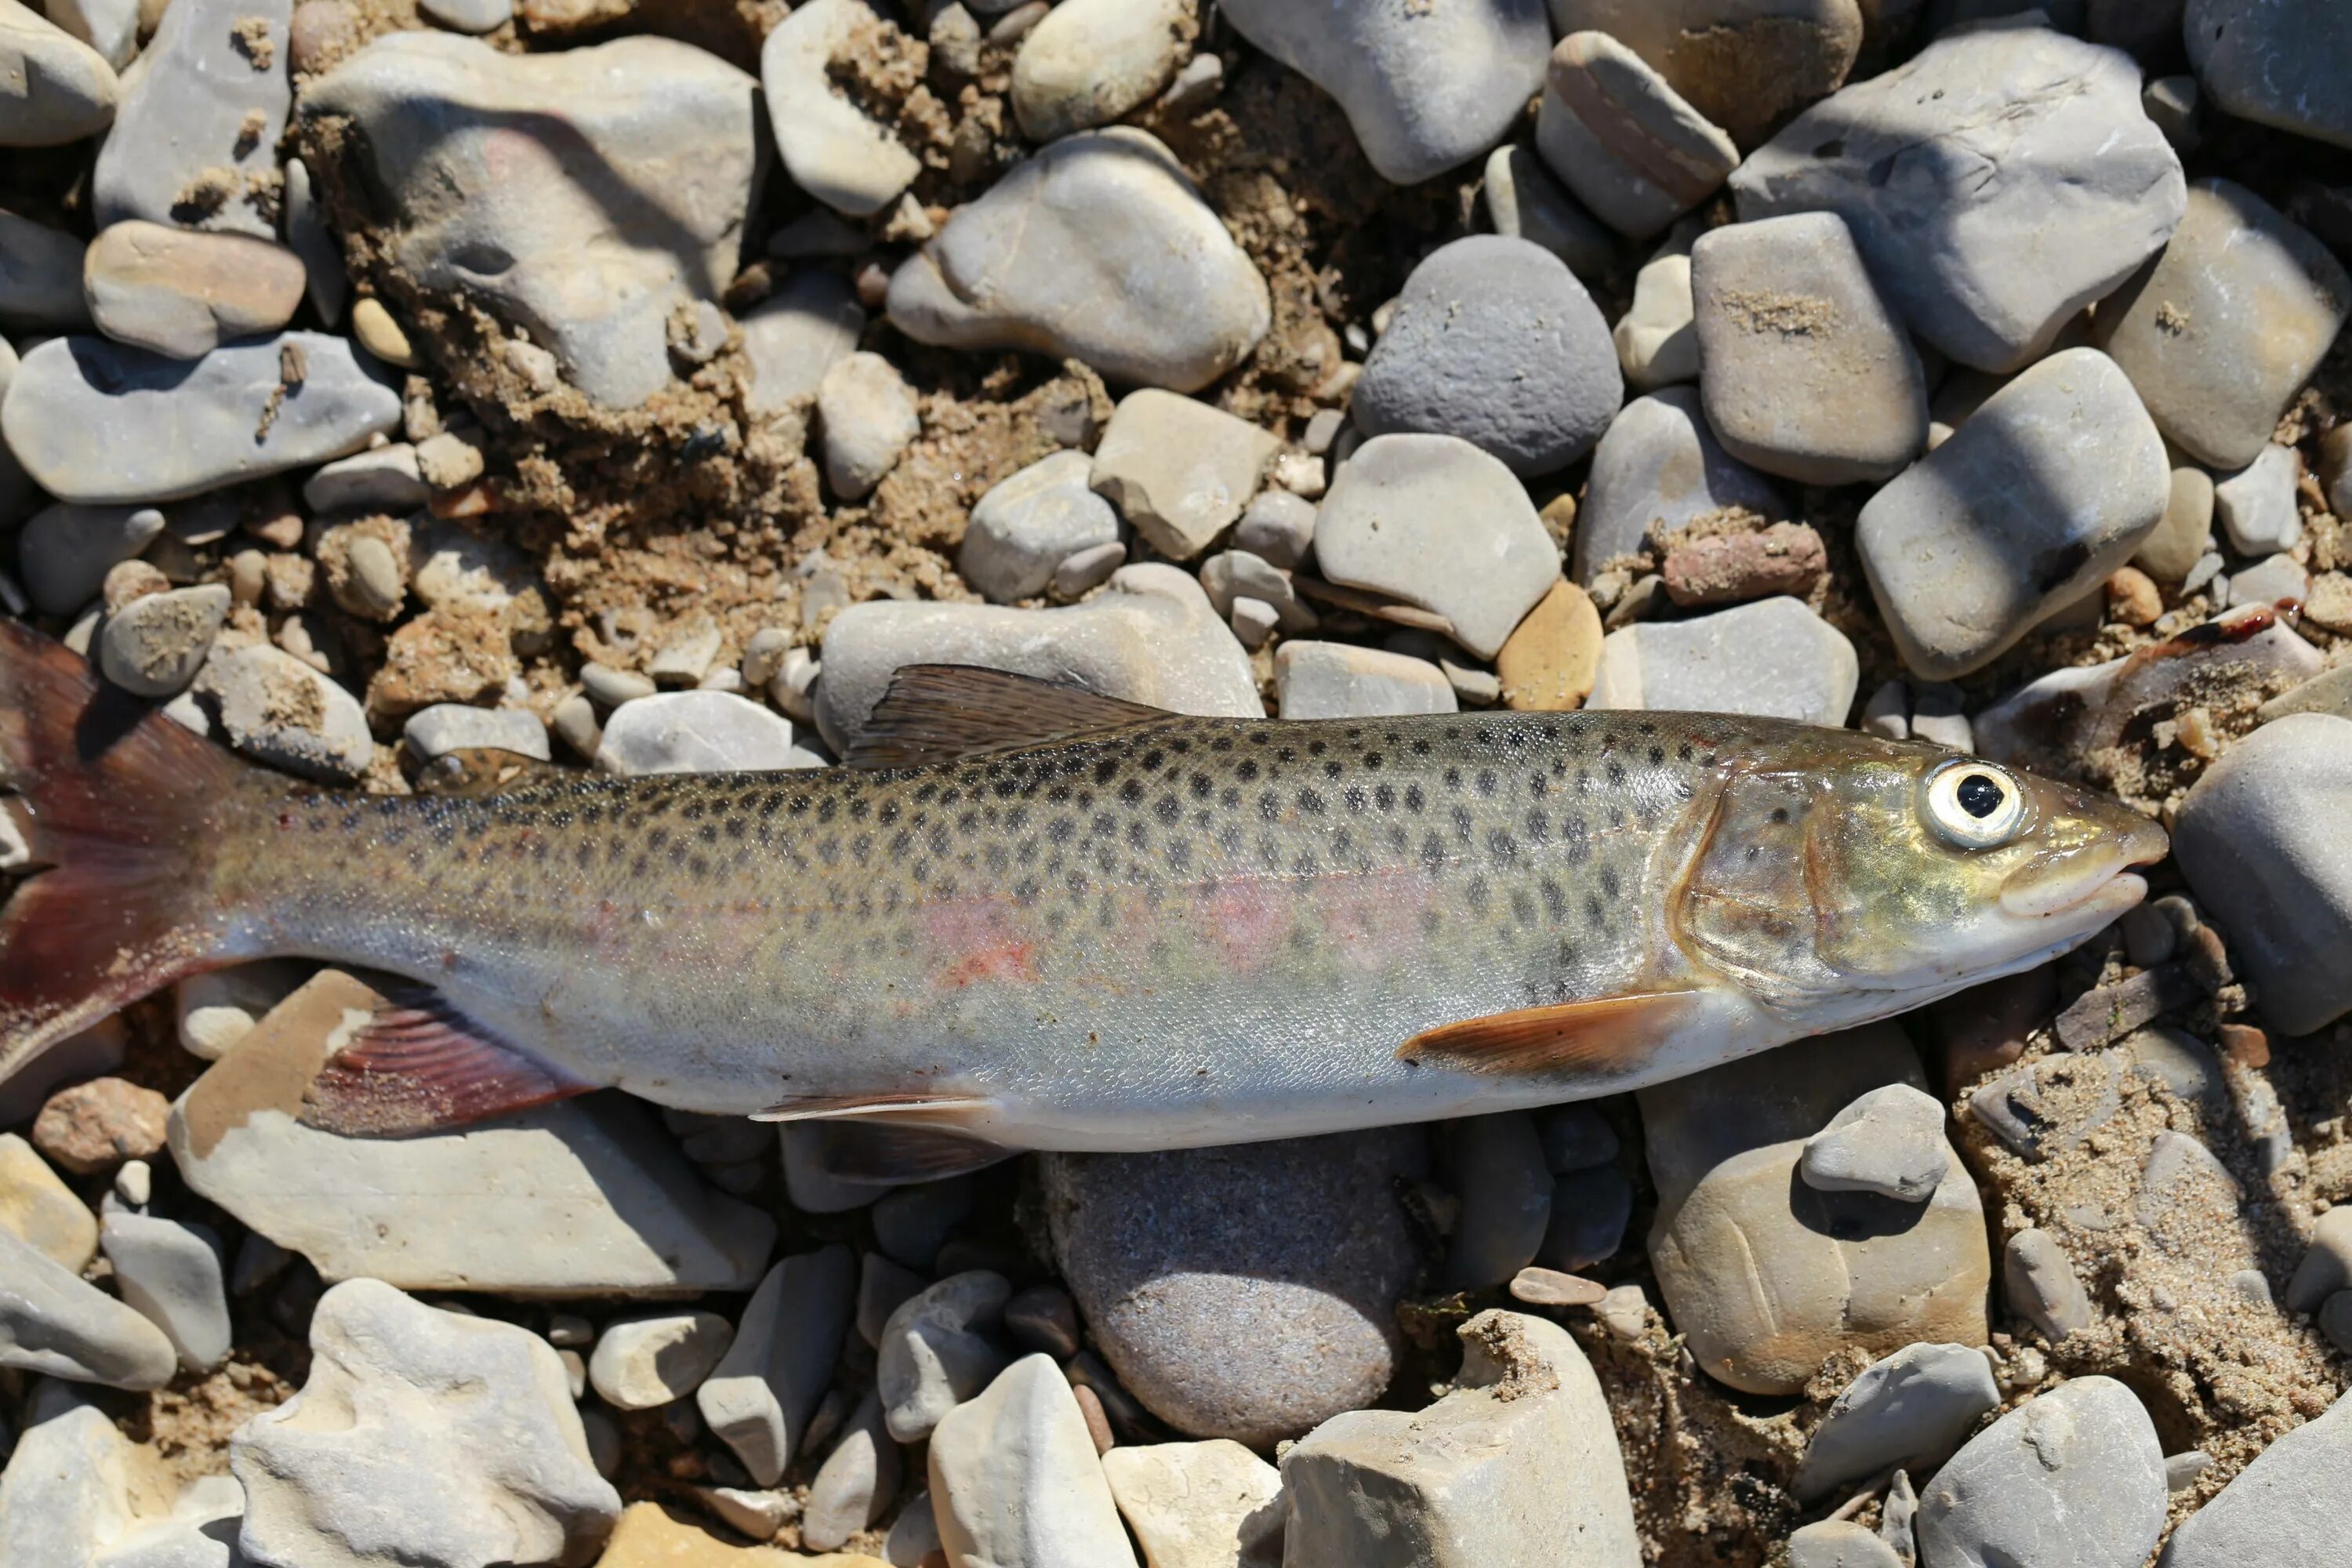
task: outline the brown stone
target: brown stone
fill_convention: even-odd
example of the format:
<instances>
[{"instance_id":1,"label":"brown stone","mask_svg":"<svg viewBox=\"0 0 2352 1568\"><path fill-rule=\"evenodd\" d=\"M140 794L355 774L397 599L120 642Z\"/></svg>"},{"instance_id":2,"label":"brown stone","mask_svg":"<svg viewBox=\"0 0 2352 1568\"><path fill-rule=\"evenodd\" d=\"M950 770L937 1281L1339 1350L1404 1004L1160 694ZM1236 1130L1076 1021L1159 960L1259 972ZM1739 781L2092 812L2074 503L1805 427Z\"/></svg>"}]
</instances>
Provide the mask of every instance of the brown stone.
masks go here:
<instances>
[{"instance_id":1,"label":"brown stone","mask_svg":"<svg viewBox=\"0 0 2352 1568\"><path fill-rule=\"evenodd\" d=\"M289 32L290 64L296 73L315 73L327 69L359 46L361 39L359 11L345 0L304 0L293 9Z\"/></svg>"},{"instance_id":2,"label":"brown stone","mask_svg":"<svg viewBox=\"0 0 2352 1568\"><path fill-rule=\"evenodd\" d=\"M683 1513L653 1502L638 1502L626 1508L597 1562L597 1568L889 1568L879 1559L861 1553L839 1553L808 1557L764 1545L748 1546L733 1544Z\"/></svg>"},{"instance_id":3,"label":"brown stone","mask_svg":"<svg viewBox=\"0 0 2352 1568\"><path fill-rule=\"evenodd\" d=\"M1498 651L1496 666L1505 705L1514 710L1564 711L1578 709L1591 693L1596 679L1602 637L1601 619L1584 590L1562 579L1525 616Z\"/></svg>"},{"instance_id":4,"label":"brown stone","mask_svg":"<svg viewBox=\"0 0 2352 1568\"><path fill-rule=\"evenodd\" d=\"M44 1104L33 1129L33 1144L53 1163L77 1174L89 1175L109 1172L127 1160L150 1158L163 1149L169 1104L163 1095L118 1078L100 1078L58 1091Z\"/></svg>"},{"instance_id":5,"label":"brown stone","mask_svg":"<svg viewBox=\"0 0 2352 1568\"><path fill-rule=\"evenodd\" d=\"M1757 531L1728 532L1690 539L1669 549L1661 571L1666 592L1676 605L1687 608L1738 603L1776 595L1806 597L1818 584L1826 568L1826 552L1818 532L1807 523L1781 521Z\"/></svg>"},{"instance_id":6,"label":"brown stone","mask_svg":"<svg viewBox=\"0 0 2352 1568\"><path fill-rule=\"evenodd\" d=\"M1643 58L1696 110L1729 133L1744 149L1755 146L1794 112L1843 85L1861 49L1864 11L1877 12L1877 4L1859 7L1853 0L1552 0L1556 30L1562 35L1589 30L1607 31Z\"/></svg>"},{"instance_id":7,"label":"brown stone","mask_svg":"<svg viewBox=\"0 0 2352 1568\"><path fill-rule=\"evenodd\" d=\"M2055 965L2049 964L1969 988L1936 1005L1930 1012L1943 1047L1942 1076L1948 1096L1956 1095L1979 1077L2017 1061L2031 1030L2051 1017L2057 1006L2057 978Z\"/></svg>"},{"instance_id":8,"label":"brown stone","mask_svg":"<svg viewBox=\"0 0 2352 1568\"><path fill-rule=\"evenodd\" d=\"M2162 595L2149 574L2134 566L2126 565L2116 570L2106 581L2105 591L2108 616L2114 620L2135 627L2152 625L2163 613Z\"/></svg>"},{"instance_id":9,"label":"brown stone","mask_svg":"<svg viewBox=\"0 0 2352 1568\"><path fill-rule=\"evenodd\" d=\"M307 276L302 261L289 249L274 242L242 235L196 232L134 219L102 229L84 254L84 284L94 321L108 336L180 360L197 358L226 342L274 332L290 321L303 299Z\"/></svg>"}]
</instances>

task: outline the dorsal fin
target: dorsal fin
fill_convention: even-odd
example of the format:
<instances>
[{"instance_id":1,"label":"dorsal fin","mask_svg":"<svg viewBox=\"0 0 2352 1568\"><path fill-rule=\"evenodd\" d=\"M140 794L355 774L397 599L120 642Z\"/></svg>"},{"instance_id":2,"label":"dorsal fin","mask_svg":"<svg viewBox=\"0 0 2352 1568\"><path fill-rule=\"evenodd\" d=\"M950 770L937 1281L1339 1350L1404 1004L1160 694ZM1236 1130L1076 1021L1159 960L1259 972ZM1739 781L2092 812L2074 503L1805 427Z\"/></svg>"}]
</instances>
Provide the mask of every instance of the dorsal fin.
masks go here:
<instances>
[{"instance_id":1,"label":"dorsal fin","mask_svg":"<svg viewBox=\"0 0 2352 1568\"><path fill-rule=\"evenodd\" d=\"M976 666L908 665L898 669L843 761L850 767L875 769L908 768L995 753L1118 730L1172 717L1165 710L1097 694L1081 687Z\"/></svg>"}]
</instances>

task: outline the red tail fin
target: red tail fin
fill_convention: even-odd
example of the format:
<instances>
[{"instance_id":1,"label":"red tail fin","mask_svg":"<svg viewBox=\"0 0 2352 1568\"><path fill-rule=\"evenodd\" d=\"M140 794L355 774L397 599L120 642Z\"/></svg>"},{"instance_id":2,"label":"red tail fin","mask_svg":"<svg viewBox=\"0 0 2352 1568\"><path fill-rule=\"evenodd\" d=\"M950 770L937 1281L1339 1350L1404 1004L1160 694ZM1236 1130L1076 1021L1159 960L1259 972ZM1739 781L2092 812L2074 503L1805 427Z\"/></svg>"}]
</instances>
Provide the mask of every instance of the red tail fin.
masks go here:
<instances>
[{"instance_id":1,"label":"red tail fin","mask_svg":"<svg viewBox=\"0 0 2352 1568\"><path fill-rule=\"evenodd\" d=\"M252 770L135 698L99 681L83 658L15 620L0 618L0 783L21 797L0 801L31 849L31 873L0 910L0 1082L48 1046L170 982L221 962L224 915L207 896L215 826L250 788Z\"/></svg>"}]
</instances>

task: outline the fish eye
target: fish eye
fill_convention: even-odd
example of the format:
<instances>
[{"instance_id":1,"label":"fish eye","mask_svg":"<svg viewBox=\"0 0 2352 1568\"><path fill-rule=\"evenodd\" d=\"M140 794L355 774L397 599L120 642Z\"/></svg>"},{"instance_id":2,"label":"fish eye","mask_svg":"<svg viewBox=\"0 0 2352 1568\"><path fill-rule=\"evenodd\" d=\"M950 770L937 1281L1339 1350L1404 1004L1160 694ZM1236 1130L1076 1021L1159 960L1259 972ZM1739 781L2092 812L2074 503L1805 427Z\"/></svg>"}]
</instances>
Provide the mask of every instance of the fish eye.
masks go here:
<instances>
[{"instance_id":1,"label":"fish eye","mask_svg":"<svg viewBox=\"0 0 2352 1568\"><path fill-rule=\"evenodd\" d=\"M1960 759L1937 769L1923 784L1923 809L1931 826L1949 842L1965 850L1996 847L2014 838L2025 824L2025 795L2017 780L2001 768L1979 761Z\"/></svg>"}]
</instances>

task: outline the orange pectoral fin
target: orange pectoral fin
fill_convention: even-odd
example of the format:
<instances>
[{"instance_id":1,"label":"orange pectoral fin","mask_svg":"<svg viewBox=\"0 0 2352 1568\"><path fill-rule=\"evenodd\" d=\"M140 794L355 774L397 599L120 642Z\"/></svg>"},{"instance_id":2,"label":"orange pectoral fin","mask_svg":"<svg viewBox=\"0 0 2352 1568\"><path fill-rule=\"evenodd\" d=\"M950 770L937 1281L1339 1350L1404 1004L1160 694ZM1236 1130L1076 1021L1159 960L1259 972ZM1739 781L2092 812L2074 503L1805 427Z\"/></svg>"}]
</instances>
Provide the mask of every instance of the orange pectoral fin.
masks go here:
<instances>
[{"instance_id":1,"label":"orange pectoral fin","mask_svg":"<svg viewBox=\"0 0 2352 1568\"><path fill-rule=\"evenodd\" d=\"M1633 1069L1669 1036L1696 1016L1702 994L1684 991L1624 995L1520 1009L1438 1026L1411 1037L1397 1051L1403 1060L1484 1074L1578 1072L1613 1077Z\"/></svg>"}]
</instances>

